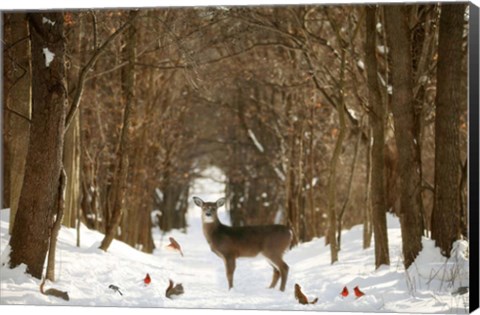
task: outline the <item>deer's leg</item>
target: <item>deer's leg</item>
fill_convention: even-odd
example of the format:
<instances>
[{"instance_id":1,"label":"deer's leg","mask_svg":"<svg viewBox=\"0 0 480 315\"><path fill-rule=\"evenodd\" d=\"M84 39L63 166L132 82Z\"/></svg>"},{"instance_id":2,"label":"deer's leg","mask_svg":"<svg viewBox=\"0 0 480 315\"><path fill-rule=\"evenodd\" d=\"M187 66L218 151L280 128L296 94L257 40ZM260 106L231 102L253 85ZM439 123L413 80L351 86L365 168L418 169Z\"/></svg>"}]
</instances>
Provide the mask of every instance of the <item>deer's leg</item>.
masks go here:
<instances>
[{"instance_id":1,"label":"deer's leg","mask_svg":"<svg viewBox=\"0 0 480 315\"><path fill-rule=\"evenodd\" d=\"M289 267L282 259L280 259L279 268L280 268L281 280L280 290L283 291L285 291L286 284L288 275Z\"/></svg>"},{"instance_id":2,"label":"deer's leg","mask_svg":"<svg viewBox=\"0 0 480 315\"><path fill-rule=\"evenodd\" d=\"M225 257L226 274L229 287L230 290L233 286L233 276L235 268L235 258L231 256L229 256Z\"/></svg>"},{"instance_id":3,"label":"deer's leg","mask_svg":"<svg viewBox=\"0 0 480 315\"><path fill-rule=\"evenodd\" d=\"M280 290L283 291L285 290L289 267L288 266L283 260L282 256L275 253L264 252L265 257L267 258L274 269L274 274L272 279L272 283L270 287L271 288L275 287L278 281L278 277L280 276L281 277L281 281Z\"/></svg>"},{"instance_id":4,"label":"deer's leg","mask_svg":"<svg viewBox=\"0 0 480 315\"><path fill-rule=\"evenodd\" d=\"M280 277L280 272L276 267L272 265L273 270L273 274L272 281L269 287L270 288L275 288L275 287L277 284Z\"/></svg>"}]
</instances>

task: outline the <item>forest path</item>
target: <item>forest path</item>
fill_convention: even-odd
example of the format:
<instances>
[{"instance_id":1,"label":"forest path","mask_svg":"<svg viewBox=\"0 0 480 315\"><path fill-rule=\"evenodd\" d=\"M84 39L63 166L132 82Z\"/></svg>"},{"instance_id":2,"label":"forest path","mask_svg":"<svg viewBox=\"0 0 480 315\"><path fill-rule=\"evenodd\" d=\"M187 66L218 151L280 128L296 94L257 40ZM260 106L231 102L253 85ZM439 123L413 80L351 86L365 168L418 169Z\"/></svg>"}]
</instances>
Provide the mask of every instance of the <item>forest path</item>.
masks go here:
<instances>
[{"instance_id":1,"label":"forest path","mask_svg":"<svg viewBox=\"0 0 480 315\"><path fill-rule=\"evenodd\" d=\"M220 304L227 308L252 309L278 307L288 293L283 293L278 290L268 289L273 272L270 266L262 256L248 259L237 259L236 270L234 276L234 289L228 290L224 264L222 260L212 252L203 235L201 217L201 210L190 201L187 217L187 233L176 230L163 235L154 231L154 240L157 248L153 254L160 259L162 272L172 278L176 283L182 283L185 289L185 294L181 297L166 301L164 306L195 308L201 307L210 308L218 308ZM194 183L190 192L190 197L197 196L206 201L214 201L224 196L224 187L222 183L221 174L214 169L207 172L210 177L200 178ZM170 236L175 238L182 247L184 258L178 253L166 249ZM226 210L222 207L219 211L219 219L226 224L230 222ZM289 300L284 306L291 305L294 300L293 293L293 283L289 283L292 287Z\"/></svg>"},{"instance_id":2,"label":"forest path","mask_svg":"<svg viewBox=\"0 0 480 315\"><path fill-rule=\"evenodd\" d=\"M365 260L373 262L373 256L370 251L364 252L358 257L358 250L362 245L361 229L354 232L354 240L345 245L341 255L348 264L340 262L332 266L329 259L329 248L320 242L303 244L301 249L295 248L285 254L285 260L290 267L289 275L285 292L281 292L277 289L269 289L273 270L266 260L260 255L254 258L237 258L234 276L234 288L229 291L223 261L211 251L202 231L201 211L190 199L187 217L187 233L175 230L162 236L158 230L154 231L154 239L157 248L153 254L161 261L159 269L162 275L184 285L185 294L178 298L164 301L166 307L249 309L291 309L304 310L315 309L348 310L353 307L359 310L378 310L384 303L372 295L356 302L353 296L350 300L345 300L339 296L341 289L352 280L352 272L356 275L353 279L357 285L363 285L362 277L371 274L372 268L370 264L365 265ZM206 201L215 201L225 195L220 172L215 169L208 169L205 177L197 179L192 186L189 197L197 196ZM299 305L294 296L294 283L299 283L310 300L318 296L319 302L315 305ZM175 238L182 247L184 258L177 252L166 250L170 236ZM219 219L225 224L231 224L224 207L219 209Z\"/></svg>"}]
</instances>

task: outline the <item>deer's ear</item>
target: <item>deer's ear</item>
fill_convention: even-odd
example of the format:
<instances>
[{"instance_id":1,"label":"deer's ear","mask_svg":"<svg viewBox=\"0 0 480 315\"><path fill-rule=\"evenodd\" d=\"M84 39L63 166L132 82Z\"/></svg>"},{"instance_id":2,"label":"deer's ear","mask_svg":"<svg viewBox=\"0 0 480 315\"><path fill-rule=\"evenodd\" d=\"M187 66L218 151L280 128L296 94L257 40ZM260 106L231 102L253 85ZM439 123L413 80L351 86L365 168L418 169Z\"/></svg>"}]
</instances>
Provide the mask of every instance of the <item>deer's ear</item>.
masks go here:
<instances>
[{"instance_id":1,"label":"deer's ear","mask_svg":"<svg viewBox=\"0 0 480 315\"><path fill-rule=\"evenodd\" d=\"M223 206L225 203L225 198L221 198L217 200L216 203L217 208Z\"/></svg>"},{"instance_id":2,"label":"deer's ear","mask_svg":"<svg viewBox=\"0 0 480 315\"><path fill-rule=\"evenodd\" d=\"M204 203L203 200L198 197L193 196L195 197L193 197L194 202L197 206L202 207Z\"/></svg>"}]
</instances>

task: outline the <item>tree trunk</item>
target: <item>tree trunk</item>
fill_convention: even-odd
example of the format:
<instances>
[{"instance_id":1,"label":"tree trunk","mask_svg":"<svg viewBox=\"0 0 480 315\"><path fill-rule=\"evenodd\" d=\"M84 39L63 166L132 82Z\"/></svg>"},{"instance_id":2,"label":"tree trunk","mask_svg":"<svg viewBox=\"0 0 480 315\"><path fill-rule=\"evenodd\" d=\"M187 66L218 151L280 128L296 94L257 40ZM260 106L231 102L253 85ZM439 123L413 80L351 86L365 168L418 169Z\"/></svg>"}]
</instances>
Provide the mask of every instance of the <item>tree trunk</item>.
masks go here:
<instances>
[{"instance_id":1,"label":"tree trunk","mask_svg":"<svg viewBox=\"0 0 480 315\"><path fill-rule=\"evenodd\" d=\"M316 207L315 202L314 179L315 159L315 152L314 141L315 125L314 123L315 119L315 110L316 102L310 106L310 113L309 130L310 134L308 146L308 160L307 164L308 166L307 178L309 190L308 191L308 195L309 219L310 223L309 224L310 238L316 237L318 236L317 215Z\"/></svg>"},{"instance_id":2,"label":"tree trunk","mask_svg":"<svg viewBox=\"0 0 480 315\"><path fill-rule=\"evenodd\" d=\"M66 188L65 213L63 225L73 228L77 225L75 224L78 210L80 206L80 192L81 188L80 167L80 125L79 112L77 112L74 117L70 127L65 134L64 156L63 161L68 180Z\"/></svg>"},{"instance_id":3,"label":"tree trunk","mask_svg":"<svg viewBox=\"0 0 480 315\"><path fill-rule=\"evenodd\" d=\"M346 130L345 112L344 93L345 55L345 49L342 50L341 65L341 75L339 87L340 99L337 105L337 110L339 118L339 131L333 154L330 163L330 168L328 182L328 233L327 235L330 246L331 256L331 264L335 263L338 259L338 253L339 249L336 237L337 216L336 205L337 167L341 152Z\"/></svg>"},{"instance_id":4,"label":"tree trunk","mask_svg":"<svg viewBox=\"0 0 480 315\"><path fill-rule=\"evenodd\" d=\"M412 67L410 34L407 20L406 7L402 5L389 5L385 7L385 14L387 37L391 62L390 66L393 91L392 98L392 108L394 119L395 137L398 148L399 156L400 200L400 216L402 236L402 246L405 269L411 265L422 248L421 240L423 232L423 223L421 211L422 207L420 173L421 173L418 156L419 152L418 142L416 138Z\"/></svg>"},{"instance_id":5,"label":"tree trunk","mask_svg":"<svg viewBox=\"0 0 480 315\"><path fill-rule=\"evenodd\" d=\"M449 257L453 242L461 238L461 205L460 188L462 172L462 165L460 157L459 134L461 91L462 51L464 23L465 4L441 4L441 10L438 51L435 128L435 201L432 216L432 237L444 256Z\"/></svg>"},{"instance_id":6,"label":"tree trunk","mask_svg":"<svg viewBox=\"0 0 480 315\"><path fill-rule=\"evenodd\" d=\"M354 151L351 164L349 177L348 184L348 188L346 196L343 204L337 219L338 223L338 229L337 233L338 233L337 239L338 249L341 250L342 231L343 227L343 218L348 208L350 207L353 184L353 179L355 174L357 163L358 157L358 153L362 136L361 130L358 130L357 139L356 137Z\"/></svg>"},{"instance_id":7,"label":"tree trunk","mask_svg":"<svg viewBox=\"0 0 480 315\"><path fill-rule=\"evenodd\" d=\"M24 181L19 201L18 209L10 243L11 248L10 265L12 269L22 263L27 264L27 272L37 278L41 278L49 241L53 214L57 213L58 183L62 166L62 160L64 133L66 105L65 56L65 43L63 17L62 12L43 12L30 14L28 18L31 35L32 75L34 79L32 87L32 110L31 133L26 161ZM48 22L44 23L46 18Z\"/></svg>"},{"instance_id":8,"label":"tree trunk","mask_svg":"<svg viewBox=\"0 0 480 315\"><path fill-rule=\"evenodd\" d=\"M368 141L366 151L366 188L365 203L363 211L363 248L366 249L371 246L371 242L373 230L372 228L371 209L371 182L372 168L371 164L372 156L372 146L371 139L373 139L371 128L368 128Z\"/></svg>"},{"instance_id":9,"label":"tree trunk","mask_svg":"<svg viewBox=\"0 0 480 315\"><path fill-rule=\"evenodd\" d=\"M57 239L62 223L64 215L65 205L65 188L67 183L67 179L65 171L62 168L58 186L57 205L57 212L55 216L53 226L51 232L49 245L48 256L48 262L47 266L46 279L53 281L55 281L55 263L56 249Z\"/></svg>"},{"instance_id":10,"label":"tree trunk","mask_svg":"<svg viewBox=\"0 0 480 315\"><path fill-rule=\"evenodd\" d=\"M68 181L66 185L65 206L65 211L63 225L73 228L77 226L76 222L80 206L82 183L81 171L82 167L81 162L81 135L80 124L81 114L78 110L73 116L71 125L65 132L64 158L63 156L64 168ZM80 54L79 64L85 64L84 60L89 56L79 53L83 51L87 51L89 47L86 47L84 38L86 33L84 19L78 19L76 27L72 29L73 35L70 47L71 54ZM73 81L80 76L80 69L73 68L69 72L70 76L68 79ZM75 87L79 89L83 89L80 85Z\"/></svg>"},{"instance_id":11,"label":"tree trunk","mask_svg":"<svg viewBox=\"0 0 480 315\"><path fill-rule=\"evenodd\" d=\"M9 195L10 219L9 232L12 233L24 176L26 155L27 155L30 132L31 104L31 73L29 32L26 14L22 13L8 14L9 20L9 44L17 43L10 48L6 54L12 60L7 59L5 63L5 68L14 63L13 70L6 75L12 74L10 80L6 97L6 106L13 112L5 117L5 122L8 127L8 133L9 139L8 141L9 163L4 165L10 169L4 169L5 174L9 174L9 180L4 182L5 187L9 188Z\"/></svg>"},{"instance_id":12,"label":"tree trunk","mask_svg":"<svg viewBox=\"0 0 480 315\"><path fill-rule=\"evenodd\" d=\"M114 188L112 192L114 197L111 217L108 223L104 239L103 239L99 248L105 251L107 251L117 232L117 228L120 224L125 205L125 197L127 188L127 184L129 160L128 156L130 149L130 137L129 132L132 122L132 110L134 99L135 78L134 65L136 58L136 50L135 46L136 28L133 21L138 12L136 11L130 11L129 18L132 22L129 26L127 38L127 52L129 64L126 69L126 73L124 85L125 87L125 97L126 101L118 155L120 160L115 173L115 181Z\"/></svg>"},{"instance_id":13,"label":"tree trunk","mask_svg":"<svg viewBox=\"0 0 480 315\"><path fill-rule=\"evenodd\" d=\"M378 78L378 68L375 51L376 47L376 7L372 5L366 6L366 43L365 47L366 61L366 68L368 84L368 93L370 109L370 121L372 125L373 140L372 149L372 176L371 180L372 208L372 216L375 246L375 263L376 269L382 265L390 265L388 245L388 238L386 216L385 170L384 157L384 143L385 109L382 100Z\"/></svg>"}]
</instances>

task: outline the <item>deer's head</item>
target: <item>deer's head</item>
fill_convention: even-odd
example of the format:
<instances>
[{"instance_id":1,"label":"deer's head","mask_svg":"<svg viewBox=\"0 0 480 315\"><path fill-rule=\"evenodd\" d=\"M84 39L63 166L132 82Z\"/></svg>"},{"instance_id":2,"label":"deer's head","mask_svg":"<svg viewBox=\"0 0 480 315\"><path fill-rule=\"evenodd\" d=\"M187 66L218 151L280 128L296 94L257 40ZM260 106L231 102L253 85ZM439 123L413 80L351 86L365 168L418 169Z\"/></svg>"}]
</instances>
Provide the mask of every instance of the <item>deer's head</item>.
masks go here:
<instances>
[{"instance_id":1,"label":"deer's head","mask_svg":"<svg viewBox=\"0 0 480 315\"><path fill-rule=\"evenodd\" d=\"M225 202L225 198L221 198L219 199L215 202L205 202L201 199L198 197L193 197L194 203L199 207L202 209L202 222L205 223L212 223L218 221L217 209L222 206L223 206Z\"/></svg>"}]
</instances>

